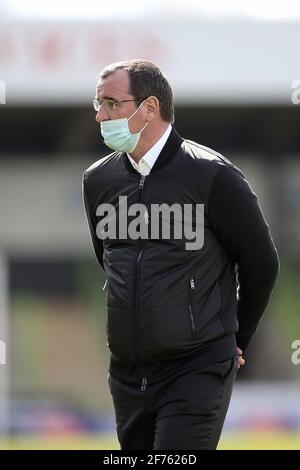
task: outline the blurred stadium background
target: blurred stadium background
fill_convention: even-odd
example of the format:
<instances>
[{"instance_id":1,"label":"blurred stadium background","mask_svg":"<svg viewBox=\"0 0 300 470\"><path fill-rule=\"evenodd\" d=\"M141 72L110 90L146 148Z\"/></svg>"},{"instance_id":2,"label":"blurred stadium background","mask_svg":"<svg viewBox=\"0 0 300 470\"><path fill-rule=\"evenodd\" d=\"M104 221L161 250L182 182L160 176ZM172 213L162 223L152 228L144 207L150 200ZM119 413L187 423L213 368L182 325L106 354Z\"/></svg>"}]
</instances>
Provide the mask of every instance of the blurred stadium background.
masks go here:
<instances>
[{"instance_id":1,"label":"blurred stadium background","mask_svg":"<svg viewBox=\"0 0 300 470\"><path fill-rule=\"evenodd\" d=\"M91 103L98 73L106 63L137 57L147 58L158 64L167 75L174 89L176 104L176 128L184 136L220 151L243 170L258 196L278 247L281 260L281 275L270 306L248 351L246 366L239 372L220 447L227 449L300 449L300 365L292 363L292 343L300 338L300 71L299 67L300 9L296 2L286 1L279 6L269 1L181 1L176 5L170 1L96 1L74 2L63 0L49 2L0 0L0 302L0 449L62 448L83 449L118 449L112 404L107 383L108 352L105 335L105 299L102 289L104 278L94 259L81 201L81 177L84 169L108 152L102 144Z\"/></svg>"}]
</instances>

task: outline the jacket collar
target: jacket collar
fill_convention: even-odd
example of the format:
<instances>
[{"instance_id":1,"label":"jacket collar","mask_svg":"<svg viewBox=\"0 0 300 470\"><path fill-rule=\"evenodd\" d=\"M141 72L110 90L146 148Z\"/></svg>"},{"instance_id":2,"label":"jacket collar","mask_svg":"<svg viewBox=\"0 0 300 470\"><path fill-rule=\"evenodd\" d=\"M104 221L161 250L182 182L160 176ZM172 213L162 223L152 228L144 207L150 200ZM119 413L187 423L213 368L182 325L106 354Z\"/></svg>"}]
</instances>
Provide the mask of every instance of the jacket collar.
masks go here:
<instances>
[{"instance_id":1,"label":"jacket collar","mask_svg":"<svg viewBox=\"0 0 300 470\"><path fill-rule=\"evenodd\" d=\"M179 149L183 141L182 137L177 133L176 129L172 125L172 130L154 165L151 170L150 174L151 174L159 170L164 166L169 163L169 162L175 155ZM121 155L125 160L126 168L127 166L128 171L135 174L139 174L132 165L129 160L125 152Z\"/></svg>"}]
</instances>

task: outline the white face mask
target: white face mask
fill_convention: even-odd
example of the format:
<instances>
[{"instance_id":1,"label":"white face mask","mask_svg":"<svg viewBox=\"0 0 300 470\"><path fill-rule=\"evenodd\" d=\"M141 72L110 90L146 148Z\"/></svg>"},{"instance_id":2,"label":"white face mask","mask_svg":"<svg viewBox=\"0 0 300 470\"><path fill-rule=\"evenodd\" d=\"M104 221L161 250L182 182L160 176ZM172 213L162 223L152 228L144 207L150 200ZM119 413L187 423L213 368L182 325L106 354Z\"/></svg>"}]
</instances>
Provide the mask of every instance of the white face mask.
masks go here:
<instances>
[{"instance_id":1,"label":"white face mask","mask_svg":"<svg viewBox=\"0 0 300 470\"><path fill-rule=\"evenodd\" d=\"M129 128L128 122L136 113L144 102L144 100L134 113L128 118L124 118L112 120L104 121L100 124L102 137L103 135L104 142L108 147L116 151L131 153L136 147L138 143L141 133L149 123L147 122L140 132L132 134Z\"/></svg>"}]
</instances>

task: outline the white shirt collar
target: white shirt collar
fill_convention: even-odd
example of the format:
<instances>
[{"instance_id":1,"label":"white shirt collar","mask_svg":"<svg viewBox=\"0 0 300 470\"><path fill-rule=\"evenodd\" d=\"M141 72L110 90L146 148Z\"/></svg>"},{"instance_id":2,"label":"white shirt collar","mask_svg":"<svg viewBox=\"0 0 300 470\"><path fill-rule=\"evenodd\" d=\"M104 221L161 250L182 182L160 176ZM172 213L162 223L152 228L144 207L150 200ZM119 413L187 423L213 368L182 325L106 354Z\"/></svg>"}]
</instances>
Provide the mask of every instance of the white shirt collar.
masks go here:
<instances>
[{"instance_id":1,"label":"white shirt collar","mask_svg":"<svg viewBox=\"0 0 300 470\"><path fill-rule=\"evenodd\" d=\"M134 168L140 173L144 175L148 175L149 174L157 159L167 140L171 132L172 127L170 123L169 125L164 133L160 138L146 153L139 161L137 164L132 157L127 153L129 160Z\"/></svg>"}]
</instances>

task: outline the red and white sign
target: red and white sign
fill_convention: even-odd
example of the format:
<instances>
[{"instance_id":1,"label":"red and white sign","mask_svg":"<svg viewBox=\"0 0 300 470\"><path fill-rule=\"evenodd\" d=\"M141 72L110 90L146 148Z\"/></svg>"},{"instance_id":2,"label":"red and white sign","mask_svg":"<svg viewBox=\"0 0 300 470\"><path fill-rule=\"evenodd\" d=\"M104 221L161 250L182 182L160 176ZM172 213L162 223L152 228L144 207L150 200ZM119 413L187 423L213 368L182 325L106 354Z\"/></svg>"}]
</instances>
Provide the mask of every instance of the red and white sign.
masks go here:
<instances>
[{"instance_id":1,"label":"red and white sign","mask_svg":"<svg viewBox=\"0 0 300 470\"><path fill-rule=\"evenodd\" d=\"M7 104L26 103L89 102L94 93L97 75L103 67L109 63L130 58L146 58L158 64L168 77L174 89L176 100L190 102L264 102L273 101L290 103L291 85L299 76L297 46L300 42L300 28L297 23L215 22L177 21L109 21L76 23L72 22L24 23L0 23L0 80L6 84Z\"/></svg>"}]
</instances>

